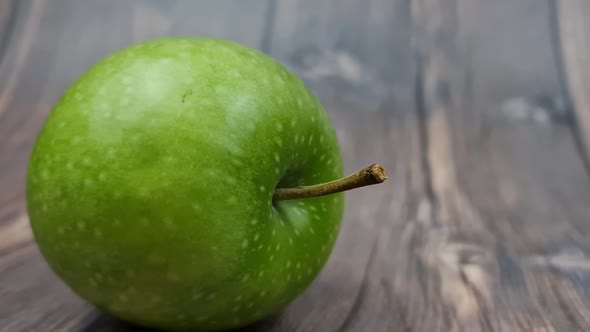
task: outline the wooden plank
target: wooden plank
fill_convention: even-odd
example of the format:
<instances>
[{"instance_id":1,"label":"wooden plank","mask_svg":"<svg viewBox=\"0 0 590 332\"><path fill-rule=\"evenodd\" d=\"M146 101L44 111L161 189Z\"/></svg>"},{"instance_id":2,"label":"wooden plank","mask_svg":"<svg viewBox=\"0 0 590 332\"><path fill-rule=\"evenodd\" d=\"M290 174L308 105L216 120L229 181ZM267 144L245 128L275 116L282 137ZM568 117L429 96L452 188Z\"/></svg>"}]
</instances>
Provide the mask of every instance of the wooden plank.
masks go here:
<instances>
[{"instance_id":1,"label":"wooden plank","mask_svg":"<svg viewBox=\"0 0 590 332\"><path fill-rule=\"evenodd\" d=\"M561 331L587 330L587 298L583 281L571 274L574 270L583 277L585 256L588 251L590 182L567 123L562 122L561 92L550 38L549 7L548 2L530 1L423 1L413 1L412 14L414 20L413 39L417 52L417 101L426 176L427 200L431 208L429 214L409 224L406 230L411 244L406 252L415 254L413 262L397 265L391 295L407 313L405 319L409 330L456 330L479 331L495 330L526 331L540 329ZM568 266L571 270L553 268L558 261L571 261L577 262ZM407 287L416 285L415 278L423 280L419 287Z\"/></svg>"},{"instance_id":2,"label":"wooden plank","mask_svg":"<svg viewBox=\"0 0 590 332\"><path fill-rule=\"evenodd\" d=\"M581 0L555 0L554 16L556 24L556 37L562 61L565 79L569 94L572 101L578 122L577 131L580 147L584 152L587 167L590 171L590 97L588 93L590 89L590 74L588 70L590 63L590 24L586 21L590 14L590 2Z\"/></svg>"},{"instance_id":3,"label":"wooden plank","mask_svg":"<svg viewBox=\"0 0 590 332\"><path fill-rule=\"evenodd\" d=\"M9 45L10 39L15 28L15 24L17 20L18 16L18 1L5 1L0 4L0 59L7 50Z\"/></svg>"},{"instance_id":4,"label":"wooden plank","mask_svg":"<svg viewBox=\"0 0 590 332\"><path fill-rule=\"evenodd\" d=\"M280 61L299 74L315 93L319 95L323 103L335 110L347 109L362 112L374 112L387 108L393 99L403 104L410 100L408 83L411 76L411 54L409 46L409 22L407 1L370 0L366 1L352 0L278 0L273 35L269 44L269 52Z\"/></svg>"}]
</instances>

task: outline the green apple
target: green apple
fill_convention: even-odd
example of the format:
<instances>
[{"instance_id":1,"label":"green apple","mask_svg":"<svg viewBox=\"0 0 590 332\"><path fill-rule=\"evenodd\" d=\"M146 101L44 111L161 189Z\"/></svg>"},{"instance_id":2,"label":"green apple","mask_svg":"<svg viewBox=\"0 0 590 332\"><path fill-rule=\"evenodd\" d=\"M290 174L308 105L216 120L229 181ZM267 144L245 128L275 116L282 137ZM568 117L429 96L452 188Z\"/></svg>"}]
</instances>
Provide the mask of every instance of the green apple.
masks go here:
<instances>
[{"instance_id":1,"label":"green apple","mask_svg":"<svg viewBox=\"0 0 590 332\"><path fill-rule=\"evenodd\" d=\"M342 163L335 131L320 103L295 75L263 53L229 41L200 38L163 38L136 44L115 53L98 62L69 87L50 113L34 145L27 180L28 211L35 238L45 258L55 273L81 297L101 309L125 320L146 326L171 330L221 330L242 326L279 311L306 288L322 268L329 256L338 233L343 211L343 197L341 193L319 197L280 201L272 199L276 188L322 183L342 177Z\"/></svg>"}]
</instances>

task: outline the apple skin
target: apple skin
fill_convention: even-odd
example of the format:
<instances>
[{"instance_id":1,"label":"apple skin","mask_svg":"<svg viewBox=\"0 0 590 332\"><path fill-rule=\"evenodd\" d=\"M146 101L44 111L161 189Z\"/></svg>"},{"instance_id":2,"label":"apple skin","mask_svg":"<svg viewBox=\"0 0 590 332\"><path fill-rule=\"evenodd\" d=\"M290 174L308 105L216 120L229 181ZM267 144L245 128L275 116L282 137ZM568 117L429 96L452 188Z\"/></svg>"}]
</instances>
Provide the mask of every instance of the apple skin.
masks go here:
<instances>
[{"instance_id":1,"label":"apple skin","mask_svg":"<svg viewBox=\"0 0 590 332\"><path fill-rule=\"evenodd\" d=\"M298 77L263 53L230 41L202 38L177 38L169 37L142 42L116 52L95 64L67 89L50 113L36 140L27 174L27 204L34 236L43 255L54 272L79 296L101 309L125 320L145 326L173 330L221 330L243 326L280 311L309 285L327 261L339 231L344 202L342 194L300 200L272 202L273 188L322 183L342 177L342 162L336 135L327 115L319 102Z\"/></svg>"}]
</instances>

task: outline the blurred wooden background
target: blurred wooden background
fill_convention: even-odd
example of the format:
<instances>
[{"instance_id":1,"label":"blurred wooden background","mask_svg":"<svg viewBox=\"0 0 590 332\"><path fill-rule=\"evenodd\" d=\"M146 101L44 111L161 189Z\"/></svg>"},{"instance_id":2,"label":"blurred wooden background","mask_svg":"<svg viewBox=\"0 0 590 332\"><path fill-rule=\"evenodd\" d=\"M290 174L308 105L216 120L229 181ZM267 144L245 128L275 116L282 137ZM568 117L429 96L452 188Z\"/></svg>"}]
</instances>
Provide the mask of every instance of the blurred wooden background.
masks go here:
<instances>
[{"instance_id":1,"label":"blurred wooden background","mask_svg":"<svg viewBox=\"0 0 590 332\"><path fill-rule=\"evenodd\" d=\"M166 35L210 36L228 38L262 50L297 72L321 99L338 131L348 173L370 162L382 162L392 175L387 184L350 192L343 228L329 264L312 286L280 315L245 329L258 331L590 331L590 20L590 2L586 0L165 0L0 0L0 331L136 331L131 327L99 313L76 297L47 268L32 239L25 211L24 183L27 161L35 136L55 100L74 79L98 59L133 42Z\"/></svg>"}]
</instances>

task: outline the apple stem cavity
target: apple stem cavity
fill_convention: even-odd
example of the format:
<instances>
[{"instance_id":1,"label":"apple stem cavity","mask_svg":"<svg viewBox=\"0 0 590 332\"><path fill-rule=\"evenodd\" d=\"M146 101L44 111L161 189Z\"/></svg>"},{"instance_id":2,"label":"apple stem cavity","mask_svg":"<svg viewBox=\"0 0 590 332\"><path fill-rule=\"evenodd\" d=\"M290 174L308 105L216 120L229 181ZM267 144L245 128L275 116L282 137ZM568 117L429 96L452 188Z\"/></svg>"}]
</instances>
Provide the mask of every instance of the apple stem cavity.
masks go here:
<instances>
[{"instance_id":1,"label":"apple stem cavity","mask_svg":"<svg viewBox=\"0 0 590 332\"><path fill-rule=\"evenodd\" d=\"M301 186L293 188L276 188L273 195L273 201L279 201L297 199L309 198L328 195L366 186L377 184L384 182L388 177L384 168L378 164L374 164L363 169L352 175L340 179L325 183L309 186Z\"/></svg>"}]
</instances>

